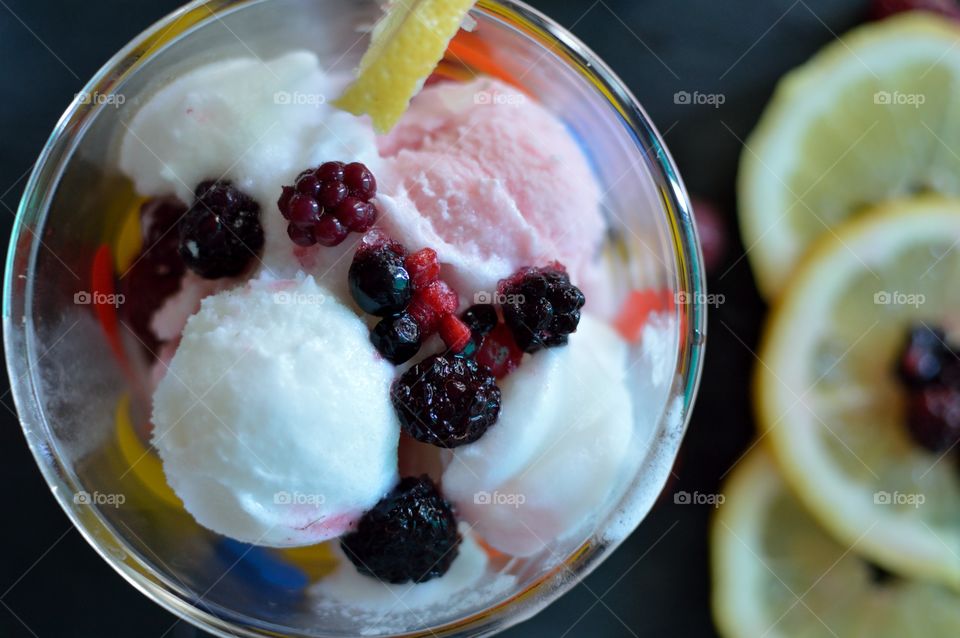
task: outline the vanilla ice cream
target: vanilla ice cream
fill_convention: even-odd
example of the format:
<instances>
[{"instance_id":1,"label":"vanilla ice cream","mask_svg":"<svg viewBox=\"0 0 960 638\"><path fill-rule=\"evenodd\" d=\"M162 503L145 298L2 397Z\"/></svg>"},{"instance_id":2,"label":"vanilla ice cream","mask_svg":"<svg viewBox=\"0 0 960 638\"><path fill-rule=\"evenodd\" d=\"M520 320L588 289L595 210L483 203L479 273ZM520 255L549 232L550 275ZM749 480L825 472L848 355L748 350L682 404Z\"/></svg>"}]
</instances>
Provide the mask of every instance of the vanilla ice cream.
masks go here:
<instances>
[{"instance_id":1,"label":"vanilla ice cream","mask_svg":"<svg viewBox=\"0 0 960 638\"><path fill-rule=\"evenodd\" d=\"M543 350L525 359L518 369L501 381L502 408L499 420L479 441L454 450L442 478L444 493L456 504L459 515L492 546L505 553L520 556L534 555L552 543L583 529L595 512L603 511L622 473L630 450L634 423L630 393L626 384L628 345L604 323L585 315L567 347Z\"/></svg>"},{"instance_id":2,"label":"vanilla ice cream","mask_svg":"<svg viewBox=\"0 0 960 638\"><path fill-rule=\"evenodd\" d=\"M169 483L199 524L241 541L270 546L293 546L313 544L340 535L396 484L399 425L389 397L394 368L376 353L361 319L309 276L298 280L252 281L245 286L206 298L197 314L189 319L179 346L154 396L153 445L158 451Z\"/></svg>"}]
</instances>

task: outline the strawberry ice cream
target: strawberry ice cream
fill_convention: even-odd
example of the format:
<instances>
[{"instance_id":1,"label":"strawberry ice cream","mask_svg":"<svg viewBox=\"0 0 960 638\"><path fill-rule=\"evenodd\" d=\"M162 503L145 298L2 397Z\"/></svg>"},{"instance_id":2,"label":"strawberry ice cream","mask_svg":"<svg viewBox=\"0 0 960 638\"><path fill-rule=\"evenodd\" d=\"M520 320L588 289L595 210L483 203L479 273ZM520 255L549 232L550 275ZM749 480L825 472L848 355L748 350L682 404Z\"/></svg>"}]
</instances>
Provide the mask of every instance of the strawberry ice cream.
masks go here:
<instances>
[{"instance_id":1,"label":"strawberry ice cream","mask_svg":"<svg viewBox=\"0 0 960 638\"><path fill-rule=\"evenodd\" d=\"M448 271L451 283L464 293L492 296L499 281L524 266L557 260L565 264L575 281L581 281L597 256L607 226L600 211L600 191L585 157L562 123L539 104L501 81L483 78L464 84L442 83L423 90L393 132L377 140L383 159L383 186L381 227L411 246L433 246Z\"/></svg>"}]
</instances>

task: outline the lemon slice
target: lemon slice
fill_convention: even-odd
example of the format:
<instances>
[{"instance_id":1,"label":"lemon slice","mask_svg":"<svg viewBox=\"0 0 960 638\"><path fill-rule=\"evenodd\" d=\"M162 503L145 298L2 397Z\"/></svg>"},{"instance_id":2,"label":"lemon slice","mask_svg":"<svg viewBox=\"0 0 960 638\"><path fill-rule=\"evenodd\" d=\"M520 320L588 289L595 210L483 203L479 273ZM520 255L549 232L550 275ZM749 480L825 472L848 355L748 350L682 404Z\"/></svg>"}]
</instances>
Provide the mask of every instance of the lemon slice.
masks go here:
<instances>
[{"instance_id":1,"label":"lemon slice","mask_svg":"<svg viewBox=\"0 0 960 638\"><path fill-rule=\"evenodd\" d=\"M960 634L960 596L942 586L895 577L885 578L846 544L837 543L817 525L779 476L776 465L766 450L759 448L742 461L724 487L725 500L711 526L712 604L716 623L724 638L902 638L913 636L928 638L952 638Z\"/></svg>"},{"instance_id":2,"label":"lemon slice","mask_svg":"<svg viewBox=\"0 0 960 638\"><path fill-rule=\"evenodd\" d=\"M912 12L858 28L823 49L811 61L785 76L741 155L738 190L742 236L761 292L770 299L777 295L809 243L870 204L930 190L943 194L960 195L960 28L929 13Z\"/></svg>"},{"instance_id":3,"label":"lemon slice","mask_svg":"<svg viewBox=\"0 0 960 638\"><path fill-rule=\"evenodd\" d=\"M789 283L768 321L760 351L755 390L759 424L791 485L823 525L839 539L891 571L940 581L960 589L960 467L951 456L930 454L913 442L904 424L905 395L893 374L910 324L941 325L955 338L960 337L960 201L929 196L888 203L841 227L814 246Z\"/></svg>"},{"instance_id":4,"label":"lemon slice","mask_svg":"<svg viewBox=\"0 0 960 638\"><path fill-rule=\"evenodd\" d=\"M374 28L369 47L360 61L358 77L335 102L336 106L357 115L369 114L378 132L386 132L395 124L407 108L411 99L442 58L449 42L456 33L475 0L394 0L386 13Z\"/></svg>"}]
</instances>

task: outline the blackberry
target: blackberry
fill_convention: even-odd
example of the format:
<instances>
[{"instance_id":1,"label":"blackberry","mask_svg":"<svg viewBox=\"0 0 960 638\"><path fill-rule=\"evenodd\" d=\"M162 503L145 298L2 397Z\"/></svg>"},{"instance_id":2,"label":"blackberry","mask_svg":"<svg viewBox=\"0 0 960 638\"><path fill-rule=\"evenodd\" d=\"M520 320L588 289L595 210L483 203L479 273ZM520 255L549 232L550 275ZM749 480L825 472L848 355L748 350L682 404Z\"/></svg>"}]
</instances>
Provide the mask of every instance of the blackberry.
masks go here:
<instances>
[{"instance_id":1,"label":"blackberry","mask_svg":"<svg viewBox=\"0 0 960 638\"><path fill-rule=\"evenodd\" d=\"M359 572L389 583L400 584L411 581L421 583L445 574L458 554L461 537L457 530L457 523L451 507L428 476L407 477L372 509L361 518L356 530L341 538L341 547Z\"/></svg>"},{"instance_id":2,"label":"blackberry","mask_svg":"<svg viewBox=\"0 0 960 638\"><path fill-rule=\"evenodd\" d=\"M355 255L348 274L349 287L353 298L361 309L370 314L383 317L397 314L407 306L414 294L409 275L403 264L404 259L388 246L372 248L358 250Z\"/></svg>"},{"instance_id":3,"label":"blackberry","mask_svg":"<svg viewBox=\"0 0 960 638\"><path fill-rule=\"evenodd\" d=\"M945 333L940 329L921 325L912 328L904 348L899 358L897 372L899 378L908 388L921 389L928 385L939 381L943 372L950 362L954 360L954 356L945 341Z\"/></svg>"},{"instance_id":4,"label":"blackberry","mask_svg":"<svg viewBox=\"0 0 960 638\"><path fill-rule=\"evenodd\" d=\"M160 343L150 326L154 315L167 299L179 290L185 266L179 254L179 238L178 225L188 207L176 198L152 198L141 206L142 249L130 267L122 276L119 283L120 290L128 301L119 309L122 315L149 354L156 353Z\"/></svg>"},{"instance_id":5,"label":"blackberry","mask_svg":"<svg viewBox=\"0 0 960 638\"><path fill-rule=\"evenodd\" d=\"M452 448L477 441L496 421L501 409L501 392L489 370L472 360L451 355L432 355L409 369L395 381L391 390L391 398L404 431L418 441L446 448Z\"/></svg>"},{"instance_id":6,"label":"blackberry","mask_svg":"<svg viewBox=\"0 0 960 638\"><path fill-rule=\"evenodd\" d=\"M461 318L466 325L473 331L475 335L484 336L493 330L497 325L499 321L496 309L492 304L474 304L462 313Z\"/></svg>"},{"instance_id":7,"label":"blackberry","mask_svg":"<svg viewBox=\"0 0 960 638\"><path fill-rule=\"evenodd\" d=\"M366 233L376 221L377 210L370 201L376 194L376 180L367 167L360 163L346 164L334 161L301 172L292 186L284 186L277 204L281 213L289 222L288 234L295 243L302 246L318 243L325 246L334 246L343 242L349 232Z\"/></svg>"},{"instance_id":8,"label":"blackberry","mask_svg":"<svg viewBox=\"0 0 960 638\"><path fill-rule=\"evenodd\" d=\"M500 283L498 292L504 301L503 306L504 319L519 347L525 352L532 353L544 348L565 345L568 341L568 335L576 331L580 318L580 310L585 302L584 294L572 284L564 268L558 264L552 264L544 268L526 268Z\"/></svg>"},{"instance_id":9,"label":"blackberry","mask_svg":"<svg viewBox=\"0 0 960 638\"><path fill-rule=\"evenodd\" d=\"M195 193L196 199L180 223L179 252L186 266L202 277L212 279L239 275L246 269L251 261L261 250L265 240L260 220L260 206L250 197L236 188L228 181L205 181L198 186Z\"/></svg>"},{"instance_id":10,"label":"blackberry","mask_svg":"<svg viewBox=\"0 0 960 638\"><path fill-rule=\"evenodd\" d=\"M421 334L419 326L415 319L408 313L382 319L371 331L371 342L384 358L393 363L399 365L411 359L419 350L421 346Z\"/></svg>"},{"instance_id":11,"label":"blackberry","mask_svg":"<svg viewBox=\"0 0 960 638\"><path fill-rule=\"evenodd\" d=\"M934 453L942 453L955 446L960 442L960 390L940 385L934 385L911 394L908 404L907 424L910 433L915 442Z\"/></svg>"}]
</instances>

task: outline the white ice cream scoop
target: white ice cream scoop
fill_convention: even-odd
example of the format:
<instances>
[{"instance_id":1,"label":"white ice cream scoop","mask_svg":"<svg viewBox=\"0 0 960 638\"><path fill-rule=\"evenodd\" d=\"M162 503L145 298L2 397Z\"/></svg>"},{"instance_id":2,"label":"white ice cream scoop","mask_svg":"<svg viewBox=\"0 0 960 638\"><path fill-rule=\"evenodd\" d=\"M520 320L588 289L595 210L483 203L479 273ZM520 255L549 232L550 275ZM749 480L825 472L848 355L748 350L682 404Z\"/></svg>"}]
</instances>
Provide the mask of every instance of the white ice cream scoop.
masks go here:
<instances>
[{"instance_id":1,"label":"white ice cream scoop","mask_svg":"<svg viewBox=\"0 0 960 638\"><path fill-rule=\"evenodd\" d=\"M620 482L633 436L633 409L626 381L628 346L613 330L603 323L584 314L576 333L570 336L569 345L541 351L525 359L518 369L501 381L502 409L498 422L477 442L455 449L441 478L445 495L456 504L459 515L490 545L505 553L520 556L533 555L554 542L579 531L606 506Z\"/></svg>"},{"instance_id":2,"label":"white ice cream scoop","mask_svg":"<svg viewBox=\"0 0 960 638\"><path fill-rule=\"evenodd\" d=\"M361 319L309 276L295 280L253 280L243 287L208 297L186 326L180 345L154 396L153 443L160 455L169 484L201 526L241 541L277 547L313 544L342 534L397 483L399 424L389 398L394 368L376 353Z\"/></svg>"}]
</instances>

